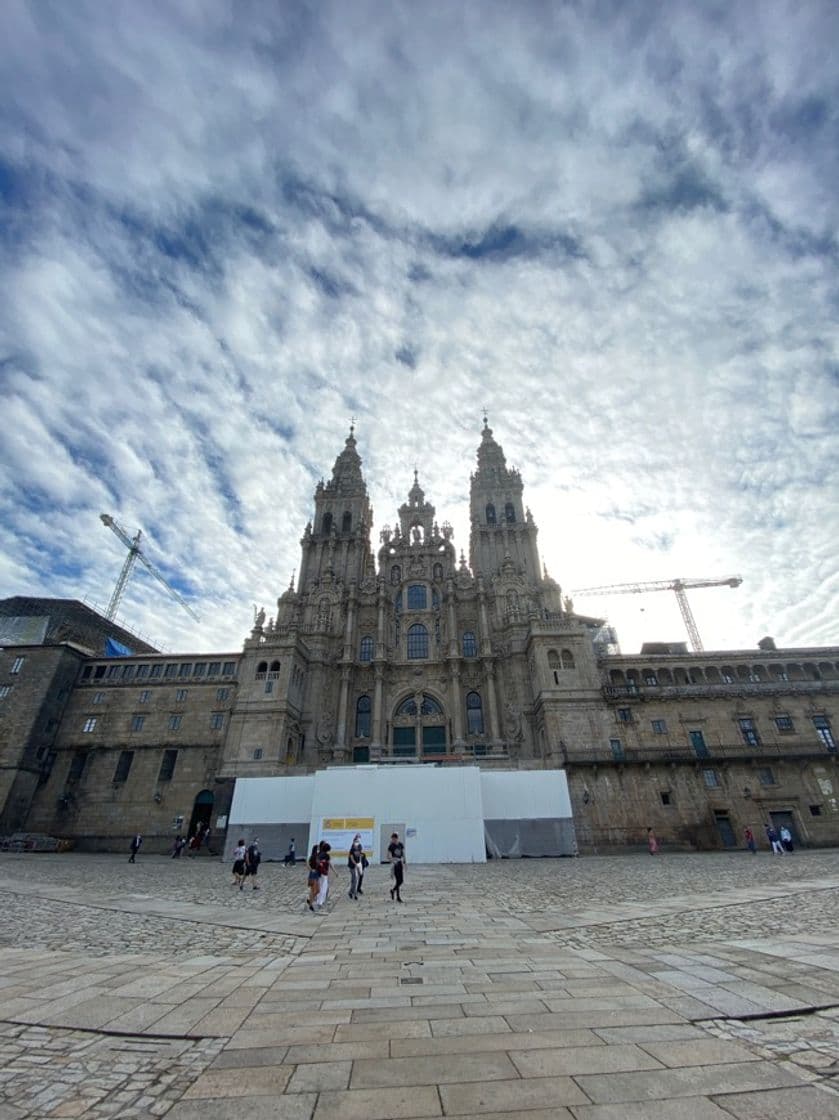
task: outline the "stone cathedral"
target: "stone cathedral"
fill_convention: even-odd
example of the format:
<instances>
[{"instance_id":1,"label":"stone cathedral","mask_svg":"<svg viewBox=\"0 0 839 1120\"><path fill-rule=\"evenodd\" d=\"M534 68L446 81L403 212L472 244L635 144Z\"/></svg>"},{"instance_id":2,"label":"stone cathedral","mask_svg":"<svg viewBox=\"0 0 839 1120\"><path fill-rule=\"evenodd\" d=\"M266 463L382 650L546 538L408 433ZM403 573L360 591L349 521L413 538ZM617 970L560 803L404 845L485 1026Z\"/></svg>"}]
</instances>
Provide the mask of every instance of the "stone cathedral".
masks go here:
<instances>
[{"instance_id":1,"label":"stone cathedral","mask_svg":"<svg viewBox=\"0 0 839 1120\"><path fill-rule=\"evenodd\" d=\"M742 846L743 829L786 824L803 845L839 844L839 774L836 736L839 648L779 649L766 637L752 649L689 652L684 642L649 642L636 654L621 655L604 621L578 614L540 563L537 526L523 500L523 485L485 419L470 485L470 556L456 552L451 527L427 500L417 475L394 524L381 529L376 553L371 546L373 516L353 428L335 462L330 479L316 485L312 519L303 532L299 575L270 612L259 610L239 652L161 654L77 601L17 597L0 602L0 838L18 832L49 834L92 849L121 849L136 829L146 834L147 850L167 850L174 835L208 825L223 830L236 778L308 774L344 764L470 766L500 770L564 770L568 778L577 843L581 851L621 850L642 843L650 826L665 844L687 849ZM106 656L106 639L120 643L117 656Z\"/></svg>"}]
</instances>

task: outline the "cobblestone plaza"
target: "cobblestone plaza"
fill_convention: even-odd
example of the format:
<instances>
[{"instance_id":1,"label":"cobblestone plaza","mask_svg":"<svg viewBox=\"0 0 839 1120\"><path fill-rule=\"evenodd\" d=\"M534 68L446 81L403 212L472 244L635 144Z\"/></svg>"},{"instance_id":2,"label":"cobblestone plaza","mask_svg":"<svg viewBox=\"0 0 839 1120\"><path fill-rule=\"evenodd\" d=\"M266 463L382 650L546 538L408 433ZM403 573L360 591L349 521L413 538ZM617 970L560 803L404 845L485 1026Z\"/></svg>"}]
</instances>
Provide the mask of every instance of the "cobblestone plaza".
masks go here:
<instances>
[{"instance_id":1,"label":"cobblestone plaza","mask_svg":"<svg viewBox=\"0 0 839 1120\"><path fill-rule=\"evenodd\" d=\"M775 856L742 852L501 862L469 866L408 866L404 906L389 901L387 868L371 867L358 902L347 898L344 868L338 868L327 912L313 915L304 906L305 870L264 863L258 892L233 888L228 867L208 856L183 858L76 855L0 855L3 919L0 942L0 1120L49 1117L352 1120L450 1116L529 1120L777 1120L801 1117L839 1117L839 852L820 850Z\"/></svg>"}]
</instances>

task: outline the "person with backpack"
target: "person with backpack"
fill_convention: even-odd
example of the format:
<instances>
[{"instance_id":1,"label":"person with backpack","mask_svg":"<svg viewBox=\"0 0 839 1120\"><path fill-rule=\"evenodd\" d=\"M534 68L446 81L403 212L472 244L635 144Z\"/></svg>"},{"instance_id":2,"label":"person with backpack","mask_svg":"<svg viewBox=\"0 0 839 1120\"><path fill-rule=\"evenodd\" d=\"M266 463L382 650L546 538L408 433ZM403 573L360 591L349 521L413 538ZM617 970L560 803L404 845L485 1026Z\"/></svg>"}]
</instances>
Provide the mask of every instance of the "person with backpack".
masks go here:
<instances>
[{"instance_id":1,"label":"person with backpack","mask_svg":"<svg viewBox=\"0 0 839 1120\"><path fill-rule=\"evenodd\" d=\"M331 871L330 853L331 849L331 845L323 839L318 846L318 869L320 874L319 883L319 888L315 905L318 909L322 909L325 905L327 899L329 888L329 878Z\"/></svg>"},{"instance_id":2,"label":"person with backpack","mask_svg":"<svg viewBox=\"0 0 839 1120\"><path fill-rule=\"evenodd\" d=\"M258 838L255 837L246 849L245 860L245 879L251 878L253 890L260 890L256 881L259 865L261 861L261 855L258 845ZM240 889L243 889L244 881L240 885Z\"/></svg>"},{"instance_id":3,"label":"person with backpack","mask_svg":"<svg viewBox=\"0 0 839 1120\"><path fill-rule=\"evenodd\" d=\"M312 848L308 861L308 890L307 905L310 911L314 912L316 899L318 895L320 882L319 858L319 845L315 844Z\"/></svg>"},{"instance_id":4,"label":"person with backpack","mask_svg":"<svg viewBox=\"0 0 839 1120\"><path fill-rule=\"evenodd\" d=\"M232 885L237 885L242 888L245 872L246 847L244 838L240 838L236 846L233 851L233 861L232 872L233 876Z\"/></svg>"}]
</instances>

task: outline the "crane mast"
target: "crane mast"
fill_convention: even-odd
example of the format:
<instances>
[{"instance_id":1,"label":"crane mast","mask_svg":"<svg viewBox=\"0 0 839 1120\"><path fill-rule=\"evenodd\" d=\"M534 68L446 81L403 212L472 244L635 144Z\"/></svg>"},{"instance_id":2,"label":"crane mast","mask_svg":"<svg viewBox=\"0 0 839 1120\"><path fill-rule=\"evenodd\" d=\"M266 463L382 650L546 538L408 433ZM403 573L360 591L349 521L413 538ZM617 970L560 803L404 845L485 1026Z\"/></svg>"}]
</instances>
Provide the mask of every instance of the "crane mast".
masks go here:
<instances>
[{"instance_id":1,"label":"crane mast","mask_svg":"<svg viewBox=\"0 0 839 1120\"><path fill-rule=\"evenodd\" d=\"M689 637L692 649L696 652L701 652L704 648L686 593L686 589L705 588L723 586L734 588L739 587L743 580L738 575L714 579L679 578L672 580L643 582L601 586L574 590L570 595L603 595L643 593L654 591L671 591L675 593L680 612Z\"/></svg>"},{"instance_id":2,"label":"crane mast","mask_svg":"<svg viewBox=\"0 0 839 1120\"><path fill-rule=\"evenodd\" d=\"M122 568L110 600L106 613L107 619L114 619L128 579L138 559L147 569L164 587L172 598L182 606L196 622L201 619L176 589L171 586L162 574L148 559L142 550L140 544L143 535L139 529L132 539L113 517L107 514L100 514L100 520L118 537L128 550L128 554Z\"/></svg>"}]
</instances>

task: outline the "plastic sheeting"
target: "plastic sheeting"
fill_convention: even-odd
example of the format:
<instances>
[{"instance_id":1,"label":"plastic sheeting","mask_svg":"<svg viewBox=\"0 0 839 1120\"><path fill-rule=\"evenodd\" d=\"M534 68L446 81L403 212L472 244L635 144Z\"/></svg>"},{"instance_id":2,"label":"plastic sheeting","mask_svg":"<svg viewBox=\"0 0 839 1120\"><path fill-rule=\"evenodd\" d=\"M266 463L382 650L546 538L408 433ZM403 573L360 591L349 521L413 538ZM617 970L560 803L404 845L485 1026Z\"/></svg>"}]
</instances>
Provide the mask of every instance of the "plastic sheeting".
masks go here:
<instances>
[{"instance_id":1,"label":"plastic sheeting","mask_svg":"<svg viewBox=\"0 0 839 1120\"><path fill-rule=\"evenodd\" d=\"M574 826L572 819L548 818L533 819L484 820L484 829L487 855L489 859L510 858L534 858L578 855Z\"/></svg>"},{"instance_id":2,"label":"plastic sheeting","mask_svg":"<svg viewBox=\"0 0 839 1120\"><path fill-rule=\"evenodd\" d=\"M116 657L129 656L133 655L134 651L128 647L111 637L105 639L104 657Z\"/></svg>"}]
</instances>

